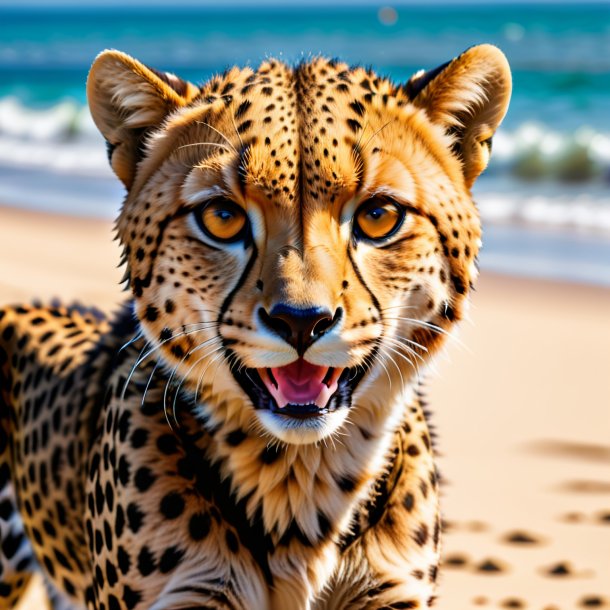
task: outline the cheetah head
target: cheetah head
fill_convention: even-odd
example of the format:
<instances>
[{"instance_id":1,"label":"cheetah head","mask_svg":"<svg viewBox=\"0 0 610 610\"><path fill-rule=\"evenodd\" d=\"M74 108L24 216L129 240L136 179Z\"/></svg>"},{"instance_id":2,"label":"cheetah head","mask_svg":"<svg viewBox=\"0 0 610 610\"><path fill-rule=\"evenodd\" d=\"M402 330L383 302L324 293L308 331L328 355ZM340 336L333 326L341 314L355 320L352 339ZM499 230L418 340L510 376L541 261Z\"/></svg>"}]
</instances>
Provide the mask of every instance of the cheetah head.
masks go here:
<instances>
[{"instance_id":1,"label":"cheetah head","mask_svg":"<svg viewBox=\"0 0 610 610\"><path fill-rule=\"evenodd\" d=\"M418 73L401 86L362 68L320 58L291 67L277 61L266 61L257 70L233 68L200 87L147 67L123 53L107 50L96 59L87 82L92 117L107 141L111 166L128 191L117 225L139 321L170 375L193 401L193 411L216 424L233 418L244 428L292 444L314 443L351 424L385 425L419 370L439 347L453 323L462 317L465 299L475 276L481 229L469 188L488 163L492 136L505 114L512 83L506 59L497 48L482 44L433 71Z\"/></svg>"}]
</instances>

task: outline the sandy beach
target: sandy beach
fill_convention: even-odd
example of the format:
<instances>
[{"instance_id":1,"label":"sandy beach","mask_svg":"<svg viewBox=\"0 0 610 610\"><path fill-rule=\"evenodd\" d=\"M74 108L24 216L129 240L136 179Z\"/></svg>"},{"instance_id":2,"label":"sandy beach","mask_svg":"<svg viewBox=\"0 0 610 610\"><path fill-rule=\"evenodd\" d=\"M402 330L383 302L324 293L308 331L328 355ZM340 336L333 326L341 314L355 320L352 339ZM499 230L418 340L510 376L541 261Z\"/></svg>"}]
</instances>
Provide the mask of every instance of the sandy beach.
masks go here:
<instances>
[{"instance_id":1,"label":"sandy beach","mask_svg":"<svg viewBox=\"0 0 610 610\"><path fill-rule=\"evenodd\" d=\"M470 316L427 376L428 393L438 436L439 462L444 481L443 510L447 524L444 559L438 607L444 610L467 610L471 608L527 608L545 610L610 607L610 290L591 286L545 282L483 273L472 301ZM76 300L110 311L124 298L120 286L119 254L109 221L48 215L5 207L0 209L0 303L56 298ZM22 608L41 609L38 601L22 604Z\"/></svg>"}]
</instances>

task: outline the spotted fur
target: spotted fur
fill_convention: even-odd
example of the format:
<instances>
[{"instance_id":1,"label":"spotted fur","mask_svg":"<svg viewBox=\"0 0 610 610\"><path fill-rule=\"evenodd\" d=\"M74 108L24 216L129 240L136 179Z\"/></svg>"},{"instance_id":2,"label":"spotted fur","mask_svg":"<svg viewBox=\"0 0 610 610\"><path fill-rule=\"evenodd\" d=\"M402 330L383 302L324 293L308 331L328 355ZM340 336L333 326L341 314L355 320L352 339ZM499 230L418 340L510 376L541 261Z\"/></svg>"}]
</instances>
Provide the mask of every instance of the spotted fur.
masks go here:
<instances>
[{"instance_id":1,"label":"spotted fur","mask_svg":"<svg viewBox=\"0 0 610 610\"><path fill-rule=\"evenodd\" d=\"M111 165L128 190L117 224L132 299L112 320L80 307L8 307L0 312L0 526L1 540L0 607L13 607L33 571L41 568L50 584L76 608L103 610L214 608L251 609L428 608L434 601L441 533L437 474L417 375L461 316L475 275L481 230L469 188L488 162L491 137L504 115L510 94L510 74L504 56L492 46L476 46L434 72L417 74L405 85L398 85L367 70L320 58L292 67L270 59L255 70L234 68L199 87L149 68L114 50L96 59L87 84L92 117L107 140ZM247 372L294 362L296 349L263 321L277 303L302 310L324 307L335 314L332 327L309 345L303 357L313 364L350 370L315 427L298 420L283 429L261 405L261 390ZM229 199L247 211L249 235L233 245L214 242L196 223L202 204L214 197ZM376 197L392 200L405 213L401 226L384 240L372 242L354 233L354 215L363 203Z\"/></svg>"}]
</instances>

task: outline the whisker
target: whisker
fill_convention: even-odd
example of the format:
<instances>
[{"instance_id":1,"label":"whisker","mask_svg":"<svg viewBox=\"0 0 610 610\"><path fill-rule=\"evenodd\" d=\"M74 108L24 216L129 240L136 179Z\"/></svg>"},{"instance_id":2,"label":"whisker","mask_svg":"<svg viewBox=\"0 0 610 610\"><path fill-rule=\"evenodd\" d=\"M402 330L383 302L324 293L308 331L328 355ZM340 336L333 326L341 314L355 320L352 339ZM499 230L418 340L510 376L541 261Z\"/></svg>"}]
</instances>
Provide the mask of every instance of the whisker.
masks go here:
<instances>
[{"instance_id":1,"label":"whisker","mask_svg":"<svg viewBox=\"0 0 610 610\"><path fill-rule=\"evenodd\" d=\"M160 365L160 361L157 361L155 364L149 377L146 385L144 390L141 402L141 408L144 406L147 393L155 373L159 365Z\"/></svg>"},{"instance_id":2,"label":"whisker","mask_svg":"<svg viewBox=\"0 0 610 610\"><path fill-rule=\"evenodd\" d=\"M399 339L423 351L423 352L428 353L429 351L427 348L419 343L400 334L394 334L389 337L395 340ZM394 330L391 326L388 325L387 328Z\"/></svg>"},{"instance_id":3,"label":"whisker","mask_svg":"<svg viewBox=\"0 0 610 610\"><path fill-rule=\"evenodd\" d=\"M207 345L211 343L219 342L217 343L221 344L221 340L219 336L214 336L204 341L198 345L187 352L184 358L187 358ZM209 352L206 352L192 364L184 375L180 384L181 385L186 378L188 378L189 374L198 363L209 355Z\"/></svg>"},{"instance_id":4,"label":"whisker","mask_svg":"<svg viewBox=\"0 0 610 610\"><path fill-rule=\"evenodd\" d=\"M175 393L172 406L172 414L174 421L178 422L176 414L177 397L183 384L188 377L190 373L197 364L206 358L210 356L221 349L223 349L219 338L214 338L217 339L220 345L203 355L189 368L185 375L183 375L181 380Z\"/></svg>"},{"instance_id":5,"label":"whisker","mask_svg":"<svg viewBox=\"0 0 610 610\"><path fill-rule=\"evenodd\" d=\"M208 330L207 323L193 323L195 324L182 325L183 330L188 326L196 326L200 324L202 327L195 329L185 330L162 341L147 351L143 356L142 353L146 348L152 344L149 342L143 347L126 380L121 395L121 400L124 399L128 386L134 374L139 366L152 354L161 348L165 344L180 337L200 332L204 330Z\"/></svg>"},{"instance_id":6,"label":"whisker","mask_svg":"<svg viewBox=\"0 0 610 610\"><path fill-rule=\"evenodd\" d=\"M373 139L375 137L384 129L390 124L392 123L394 119L391 119L383 125L376 131L375 131L367 141L361 150L363 152L365 151L367 147Z\"/></svg>"},{"instance_id":7,"label":"whisker","mask_svg":"<svg viewBox=\"0 0 610 610\"><path fill-rule=\"evenodd\" d=\"M379 364L381 365L385 372L388 379L389 384L389 388L391 391L392 383L391 376L385 364L382 359L379 359Z\"/></svg>"},{"instance_id":8,"label":"whisker","mask_svg":"<svg viewBox=\"0 0 610 610\"><path fill-rule=\"evenodd\" d=\"M243 151L244 147L244 144L240 134L237 128L237 126L235 122L234 114L231 112L229 112L233 126L235 132L239 140L240 144L240 147Z\"/></svg>"},{"instance_id":9,"label":"whisker","mask_svg":"<svg viewBox=\"0 0 610 610\"><path fill-rule=\"evenodd\" d=\"M213 374L211 386L210 391L213 396L214 393L214 385L219 368L223 361L223 358L222 358L224 354L221 352L217 360L218 364L217 364Z\"/></svg>"},{"instance_id":10,"label":"whisker","mask_svg":"<svg viewBox=\"0 0 610 610\"><path fill-rule=\"evenodd\" d=\"M398 350L388 345L383 345L384 349L387 349L395 353L402 358L413 368L419 378L419 369L417 365L404 354L402 353Z\"/></svg>"},{"instance_id":11,"label":"whisker","mask_svg":"<svg viewBox=\"0 0 610 610\"><path fill-rule=\"evenodd\" d=\"M388 317L384 320L397 320L406 322L416 326L422 327L446 337L453 342L454 342L468 353L472 353L472 350L459 339L455 334L444 329L436 325L420 320L410 318L398 317Z\"/></svg>"},{"instance_id":12,"label":"whisker","mask_svg":"<svg viewBox=\"0 0 610 610\"><path fill-rule=\"evenodd\" d=\"M403 378L402 372L400 368L393 357L384 350L385 346L384 346L380 348L381 351L383 356L387 357L397 370L401 380L401 384L404 392L405 385L404 376Z\"/></svg>"},{"instance_id":13,"label":"whisker","mask_svg":"<svg viewBox=\"0 0 610 610\"><path fill-rule=\"evenodd\" d=\"M203 371L198 379L198 382L196 387L195 396L195 402L197 402L197 398L199 394L201 384L210 365L214 363L217 359L222 357L224 355L220 349L217 351L221 351L221 353L210 360Z\"/></svg>"},{"instance_id":14,"label":"whisker","mask_svg":"<svg viewBox=\"0 0 610 610\"><path fill-rule=\"evenodd\" d=\"M117 353L119 354L126 349L135 342L144 336L144 332L145 331L141 330L125 343L119 349Z\"/></svg>"},{"instance_id":15,"label":"whisker","mask_svg":"<svg viewBox=\"0 0 610 610\"><path fill-rule=\"evenodd\" d=\"M204 146L210 146L220 148L227 151L232 152L232 150L227 146L221 143L209 142L198 142L196 143L186 144L179 147L177 150L180 150L184 148Z\"/></svg>"},{"instance_id":16,"label":"whisker","mask_svg":"<svg viewBox=\"0 0 610 610\"><path fill-rule=\"evenodd\" d=\"M197 124L203 125L211 129L219 135L220 137L224 139L235 154L237 155L239 154L237 150L233 144L228 137L216 128L210 124L204 121L197 121Z\"/></svg>"},{"instance_id":17,"label":"whisker","mask_svg":"<svg viewBox=\"0 0 610 610\"><path fill-rule=\"evenodd\" d=\"M410 354L411 354L417 358L423 363L425 363L424 358L414 350L407 345L390 336L386 336L384 339L391 342L394 345L400 349L404 349Z\"/></svg>"}]
</instances>

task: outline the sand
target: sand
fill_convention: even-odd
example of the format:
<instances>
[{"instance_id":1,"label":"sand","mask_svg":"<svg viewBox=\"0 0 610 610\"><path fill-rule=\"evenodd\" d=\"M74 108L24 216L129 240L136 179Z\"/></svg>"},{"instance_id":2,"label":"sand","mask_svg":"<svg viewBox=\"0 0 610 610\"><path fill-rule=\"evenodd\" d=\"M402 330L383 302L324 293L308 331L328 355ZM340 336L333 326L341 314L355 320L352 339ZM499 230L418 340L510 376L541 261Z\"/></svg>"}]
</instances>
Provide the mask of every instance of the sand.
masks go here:
<instances>
[{"instance_id":1,"label":"sand","mask_svg":"<svg viewBox=\"0 0 610 610\"><path fill-rule=\"evenodd\" d=\"M467 610L471 608L525 608L549 610L610 606L610 290L588 286L519 279L483 273L473 296L470 317L427 376L428 393L438 436L439 462L444 481L443 508L447 529L438 607L444 610ZM109 222L48 215L0 207L0 302L30 301L33 297L75 299L110 311L123 297L119 286L118 249ZM39 601L29 601L21 607L40 610Z\"/></svg>"}]
</instances>

